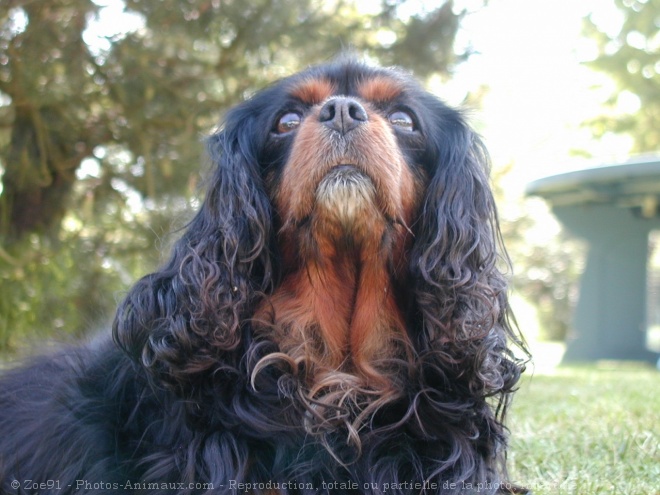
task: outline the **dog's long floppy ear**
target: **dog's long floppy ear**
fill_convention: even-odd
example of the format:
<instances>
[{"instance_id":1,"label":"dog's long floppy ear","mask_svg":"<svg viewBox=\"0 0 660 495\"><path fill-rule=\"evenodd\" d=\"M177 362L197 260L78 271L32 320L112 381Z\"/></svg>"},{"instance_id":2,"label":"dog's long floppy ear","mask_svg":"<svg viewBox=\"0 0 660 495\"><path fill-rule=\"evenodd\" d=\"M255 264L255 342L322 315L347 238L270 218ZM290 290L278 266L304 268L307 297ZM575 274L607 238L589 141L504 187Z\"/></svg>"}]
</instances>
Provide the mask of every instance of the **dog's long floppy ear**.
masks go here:
<instances>
[{"instance_id":1,"label":"dog's long floppy ear","mask_svg":"<svg viewBox=\"0 0 660 495\"><path fill-rule=\"evenodd\" d=\"M269 200L264 190L257 161L254 140L255 123L238 108L228 116L223 130L211 136L206 144L215 168L203 205L173 249L171 258L160 271L144 277L132 288L117 312L113 329L115 340L134 360L147 369L152 377L181 391L201 373L218 366L219 361L228 366L241 343L242 327L251 314L257 298L267 290L271 281L271 262L269 248L271 232L271 213Z\"/></svg>"},{"instance_id":2,"label":"dog's long floppy ear","mask_svg":"<svg viewBox=\"0 0 660 495\"><path fill-rule=\"evenodd\" d=\"M430 180L415 233L411 270L416 283L416 303L424 328L418 329L424 342L465 342L482 339L498 327L502 327L508 334L506 280L500 269L508 260L502 246L494 201L488 180L489 162L487 153L480 139L466 123L460 113L439 104L428 104L434 118L430 125L428 159Z\"/></svg>"},{"instance_id":3,"label":"dog's long floppy ear","mask_svg":"<svg viewBox=\"0 0 660 495\"><path fill-rule=\"evenodd\" d=\"M419 352L421 390L441 390L442 400L423 392L419 394L418 409L429 408L421 417L450 415L453 428L438 428L434 433L452 447L452 458L466 460L474 455L476 469L485 469L477 459L487 458L505 472L501 447L506 444L506 430L503 423L510 397L524 367L507 346L512 342L525 347L510 323L507 293L507 279L502 270L509 270L509 262L502 244L494 200L489 184L489 159L483 144L459 113L437 102L426 102L425 107L434 118L425 125L428 154L425 161L429 180L419 219L414 228L415 238L410 260L414 291L414 311L411 316L412 338ZM488 479L489 473L474 471L475 479ZM464 414L468 403L472 414ZM471 437L470 447L463 441Z\"/></svg>"}]
</instances>

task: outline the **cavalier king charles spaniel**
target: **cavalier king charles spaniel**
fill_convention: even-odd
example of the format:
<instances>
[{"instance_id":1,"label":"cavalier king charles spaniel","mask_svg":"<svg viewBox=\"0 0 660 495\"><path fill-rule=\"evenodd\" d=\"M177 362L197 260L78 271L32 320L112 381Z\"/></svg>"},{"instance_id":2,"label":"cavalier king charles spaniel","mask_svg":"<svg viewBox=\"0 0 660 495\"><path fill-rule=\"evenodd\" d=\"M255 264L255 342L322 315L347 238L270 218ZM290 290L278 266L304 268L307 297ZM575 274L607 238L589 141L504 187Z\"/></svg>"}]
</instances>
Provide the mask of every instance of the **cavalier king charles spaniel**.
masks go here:
<instances>
[{"instance_id":1,"label":"cavalier king charles spaniel","mask_svg":"<svg viewBox=\"0 0 660 495\"><path fill-rule=\"evenodd\" d=\"M33 360L29 365L4 372L0 380L0 491L5 494L316 494L467 494L524 493L507 482L505 465L507 438L504 415L525 363L514 356L511 346L525 347L510 320L507 298L507 257L501 245L495 205L489 185L487 151L461 114L430 94L403 71L371 67L350 59L311 68L270 86L228 112L223 126L206 141L214 167L205 199L162 268L138 281L118 308L111 337Z\"/></svg>"}]
</instances>

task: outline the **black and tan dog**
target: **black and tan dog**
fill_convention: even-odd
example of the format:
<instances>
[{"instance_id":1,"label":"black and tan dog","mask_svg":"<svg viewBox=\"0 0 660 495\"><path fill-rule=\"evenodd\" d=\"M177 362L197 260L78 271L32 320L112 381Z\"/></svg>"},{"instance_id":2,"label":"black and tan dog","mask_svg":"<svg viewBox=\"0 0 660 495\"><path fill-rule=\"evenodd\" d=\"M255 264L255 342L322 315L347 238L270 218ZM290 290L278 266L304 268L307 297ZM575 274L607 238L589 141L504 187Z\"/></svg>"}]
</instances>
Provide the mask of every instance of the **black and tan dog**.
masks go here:
<instances>
[{"instance_id":1,"label":"black and tan dog","mask_svg":"<svg viewBox=\"0 0 660 495\"><path fill-rule=\"evenodd\" d=\"M505 490L506 406L523 367L508 348L522 343L508 321L507 280L497 267L506 265L488 175L487 151L459 113L441 102L401 71L377 68L346 60L310 69L271 86L229 112L221 130L207 140L215 167L204 203L162 268L138 281L117 311L112 339L35 360L32 365L6 373L0 380L0 486L3 493L135 493L404 494L490 494Z\"/></svg>"}]
</instances>

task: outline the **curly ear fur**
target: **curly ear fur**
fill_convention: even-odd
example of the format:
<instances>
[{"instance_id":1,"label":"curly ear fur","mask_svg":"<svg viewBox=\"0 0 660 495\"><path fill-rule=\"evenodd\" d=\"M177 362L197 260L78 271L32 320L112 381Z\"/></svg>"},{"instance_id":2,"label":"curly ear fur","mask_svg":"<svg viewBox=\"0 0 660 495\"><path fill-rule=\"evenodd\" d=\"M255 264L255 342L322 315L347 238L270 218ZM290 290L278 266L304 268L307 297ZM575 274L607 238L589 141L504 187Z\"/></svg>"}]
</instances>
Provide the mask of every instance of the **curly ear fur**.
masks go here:
<instances>
[{"instance_id":1,"label":"curly ear fur","mask_svg":"<svg viewBox=\"0 0 660 495\"><path fill-rule=\"evenodd\" d=\"M440 129L435 133L437 156L433 162L439 165L430 180L416 236L416 241L411 258L413 262L412 271L417 277L417 292L420 309L424 316L424 331L431 340L439 338L447 340L470 340L483 337L499 322L499 316L507 309L498 305L506 288L506 281L497 266L498 262L507 259L500 254L500 242L494 200L488 184L489 163L486 150L478 136L466 125L457 113L443 115Z\"/></svg>"},{"instance_id":2,"label":"curly ear fur","mask_svg":"<svg viewBox=\"0 0 660 495\"><path fill-rule=\"evenodd\" d=\"M426 390L447 390L442 399L427 397L426 407L445 418L456 418L455 426L436 433L450 445L451 458L470 463L470 459L489 458L505 473L503 450L506 443L506 432L503 422L509 398L524 368L507 347L507 340L512 340L524 349L521 339L510 324L506 278L497 265L508 267L509 262L502 245L494 201L488 182L489 162L483 143L464 121L461 115L453 110L435 105L435 129L430 139L435 140L434 155L428 162L437 164L431 175L419 221L415 227L415 244L410 258L415 297L412 334L420 354L420 381L424 384L436 384ZM477 479L485 474L478 471L485 467L477 462L471 467L465 466L464 472L477 471ZM461 412L468 402L472 404L472 417L461 416ZM466 438L476 439L472 447L465 443ZM469 453L475 446L480 453L472 457ZM495 400L495 408L488 404Z\"/></svg>"},{"instance_id":3,"label":"curly ear fur","mask_svg":"<svg viewBox=\"0 0 660 495\"><path fill-rule=\"evenodd\" d=\"M240 357L236 351L240 343L243 322L251 316L255 301L271 284L271 262L269 249L271 232L271 216L270 203L262 187L258 164L253 152L255 144L245 139L255 133L250 129L251 121L237 111L227 117L225 129L208 138L207 147L215 168L202 208L191 222L182 238L175 244L171 258L162 269L141 279L131 290L119 308L113 326L113 338L136 362L140 362L155 378L181 391L198 375L222 363L230 367Z\"/></svg>"}]
</instances>

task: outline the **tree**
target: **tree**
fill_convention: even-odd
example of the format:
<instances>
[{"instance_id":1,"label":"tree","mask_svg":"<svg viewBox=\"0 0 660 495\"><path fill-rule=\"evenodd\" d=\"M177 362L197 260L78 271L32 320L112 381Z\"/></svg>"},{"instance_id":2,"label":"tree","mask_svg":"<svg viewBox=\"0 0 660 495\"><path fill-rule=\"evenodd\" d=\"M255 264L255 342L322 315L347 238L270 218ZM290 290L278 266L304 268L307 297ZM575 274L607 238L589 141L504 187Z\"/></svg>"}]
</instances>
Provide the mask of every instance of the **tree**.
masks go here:
<instances>
[{"instance_id":1,"label":"tree","mask_svg":"<svg viewBox=\"0 0 660 495\"><path fill-rule=\"evenodd\" d=\"M89 0L7 0L0 5L0 225L0 350L13 347L14 337L42 327L46 332L78 333L110 315L116 301L110 295L126 287L137 275L155 266L155 247L171 229L172 218L183 224L197 202L202 137L212 129L222 111L269 82L313 62L327 60L347 47L388 64L396 62L414 69L420 77L447 73L464 56L451 49L462 13L456 13L450 0L435 9L403 20L398 12L406 1L384 0L379 11L365 15L352 0L259 0L244 2L237 0L126 0L126 9L142 20L142 28L106 39L103 47L88 44L90 20L99 14L100 6Z\"/></svg>"},{"instance_id":2,"label":"tree","mask_svg":"<svg viewBox=\"0 0 660 495\"><path fill-rule=\"evenodd\" d=\"M626 133L634 139L633 152L656 152L660 147L660 43L657 24L660 17L660 0L614 0L615 4L621 14L621 24L616 31L607 30L590 16L585 19L585 34L595 41L599 54L585 65L609 75L616 85L616 90L605 103L606 113L586 123L596 138L609 133ZM567 232L560 232L556 242L541 245L528 237L534 225L530 217L513 214L503 218L504 235L519 267L514 282L516 287L537 309L544 337L555 339L564 339L571 323L573 308L577 300L579 276L583 268L586 248L583 242L571 237ZM621 113L621 103L623 98L638 103L636 110Z\"/></svg>"},{"instance_id":3,"label":"tree","mask_svg":"<svg viewBox=\"0 0 660 495\"><path fill-rule=\"evenodd\" d=\"M597 42L598 56L587 65L608 75L616 82L617 90L606 103L609 108L609 113L593 120L589 124L595 136L600 137L607 132L628 134L634 138L633 152L644 152L657 151L660 147L660 63L660 39L658 35L658 19L660 19L660 0L614 0L623 17L619 31L613 33L605 31L591 18L586 19L586 33ZM637 109L623 114L616 110L622 95L638 102Z\"/></svg>"}]
</instances>

